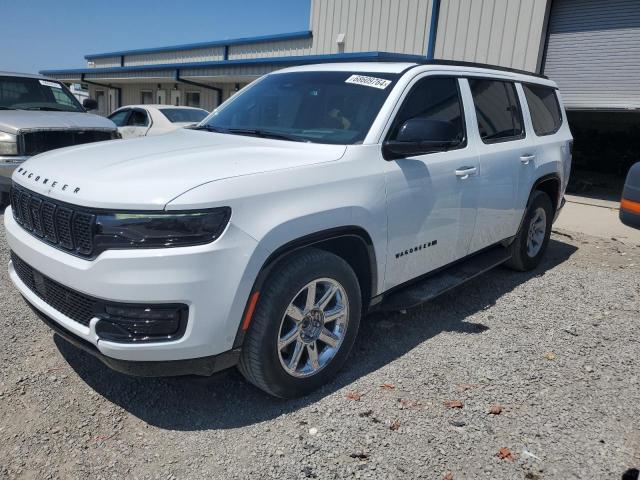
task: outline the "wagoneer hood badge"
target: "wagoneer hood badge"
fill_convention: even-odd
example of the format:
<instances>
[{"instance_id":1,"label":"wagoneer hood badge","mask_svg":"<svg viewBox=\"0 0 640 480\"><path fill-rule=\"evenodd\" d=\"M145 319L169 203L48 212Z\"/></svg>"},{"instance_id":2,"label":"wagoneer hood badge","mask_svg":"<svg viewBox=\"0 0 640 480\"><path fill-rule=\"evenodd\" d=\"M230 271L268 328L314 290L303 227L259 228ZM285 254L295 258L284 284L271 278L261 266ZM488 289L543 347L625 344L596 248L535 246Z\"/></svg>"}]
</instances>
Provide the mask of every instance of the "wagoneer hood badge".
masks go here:
<instances>
[{"instance_id":1,"label":"wagoneer hood badge","mask_svg":"<svg viewBox=\"0 0 640 480\"><path fill-rule=\"evenodd\" d=\"M43 185L48 185L50 189L58 189L61 191L68 191L77 194L80 192L80 187L75 187L63 182L40 175L27 169L21 166L17 171L17 175L20 175L36 183L40 183Z\"/></svg>"}]
</instances>

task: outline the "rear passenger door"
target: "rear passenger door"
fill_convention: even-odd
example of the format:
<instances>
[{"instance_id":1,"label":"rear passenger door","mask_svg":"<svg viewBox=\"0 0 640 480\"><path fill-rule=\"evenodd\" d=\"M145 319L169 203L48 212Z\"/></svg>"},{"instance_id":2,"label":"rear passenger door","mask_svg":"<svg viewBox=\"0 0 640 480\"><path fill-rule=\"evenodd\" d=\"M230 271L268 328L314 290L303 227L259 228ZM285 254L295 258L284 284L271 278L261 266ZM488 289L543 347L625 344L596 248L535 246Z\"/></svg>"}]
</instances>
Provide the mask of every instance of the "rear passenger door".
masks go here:
<instances>
[{"instance_id":1,"label":"rear passenger door","mask_svg":"<svg viewBox=\"0 0 640 480\"><path fill-rule=\"evenodd\" d=\"M522 212L517 206L520 194L519 180L521 170L529 167L535 159L534 143L526 131L520 99L514 82L496 79L471 77L468 80L474 105L475 121L479 138L476 143L480 163L478 206L476 224L470 246L470 254L514 235L518 230Z\"/></svg>"}]
</instances>

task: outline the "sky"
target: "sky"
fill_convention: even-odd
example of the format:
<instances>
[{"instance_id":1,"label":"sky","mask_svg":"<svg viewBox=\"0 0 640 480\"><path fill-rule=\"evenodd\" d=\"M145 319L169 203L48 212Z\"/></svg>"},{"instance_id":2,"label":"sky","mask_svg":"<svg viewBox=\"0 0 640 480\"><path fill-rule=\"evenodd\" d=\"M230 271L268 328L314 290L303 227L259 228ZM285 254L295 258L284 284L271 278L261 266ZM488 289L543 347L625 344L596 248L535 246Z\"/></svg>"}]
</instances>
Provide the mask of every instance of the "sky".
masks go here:
<instances>
[{"instance_id":1,"label":"sky","mask_svg":"<svg viewBox=\"0 0 640 480\"><path fill-rule=\"evenodd\" d=\"M81 68L86 66L85 54L216 40L309 30L310 0L105 0L63 0L56 2L37 0L0 0L1 23L0 34L0 70L30 73L36 73L41 69Z\"/></svg>"}]
</instances>

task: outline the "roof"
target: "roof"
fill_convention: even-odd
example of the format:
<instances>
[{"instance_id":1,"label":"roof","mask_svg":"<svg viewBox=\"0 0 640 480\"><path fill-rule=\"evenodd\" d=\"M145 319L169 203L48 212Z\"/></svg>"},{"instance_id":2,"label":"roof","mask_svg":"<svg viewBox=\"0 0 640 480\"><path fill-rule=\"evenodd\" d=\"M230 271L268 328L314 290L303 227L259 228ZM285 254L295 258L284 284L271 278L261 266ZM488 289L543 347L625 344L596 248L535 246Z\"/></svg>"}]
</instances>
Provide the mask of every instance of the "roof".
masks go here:
<instances>
[{"instance_id":1,"label":"roof","mask_svg":"<svg viewBox=\"0 0 640 480\"><path fill-rule=\"evenodd\" d=\"M88 60L94 59L121 56L165 52L179 50L188 50L202 48L219 47L279 41L310 38L312 37L312 31L301 31L261 36L239 38L196 43L172 45L168 46L128 50L86 55L84 58Z\"/></svg>"},{"instance_id":2,"label":"roof","mask_svg":"<svg viewBox=\"0 0 640 480\"><path fill-rule=\"evenodd\" d=\"M128 108L154 108L159 110L166 109L186 109L206 111L206 109L198 107L182 106L184 105L177 106L165 104L134 104L130 105L126 105L118 108L117 110Z\"/></svg>"}]
</instances>

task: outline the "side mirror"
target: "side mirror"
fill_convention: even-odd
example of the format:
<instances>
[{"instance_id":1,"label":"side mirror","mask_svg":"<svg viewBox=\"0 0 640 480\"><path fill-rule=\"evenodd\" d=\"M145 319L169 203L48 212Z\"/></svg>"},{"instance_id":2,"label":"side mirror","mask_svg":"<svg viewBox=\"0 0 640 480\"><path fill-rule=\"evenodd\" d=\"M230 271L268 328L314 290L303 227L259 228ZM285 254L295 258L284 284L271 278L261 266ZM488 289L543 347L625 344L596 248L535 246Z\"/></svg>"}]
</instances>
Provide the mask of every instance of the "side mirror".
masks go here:
<instances>
[{"instance_id":1,"label":"side mirror","mask_svg":"<svg viewBox=\"0 0 640 480\"><path fill-rule=\"evenodd\" d=\"M397 133L394 140L388 140L383 143L383 157L387 160L391 160L437 152L446 151L461 144L460 131L452 122L417 117L408 120L402 124Z\"/></svg>"},{"instance_id":2,"label":"side mirror","mask_svg":"<svg viewBox=\"0 0 640 480\"><path fill-rule=\"evenodd\" d=\"M97 110L98 108L98 104L96 100L88 98L84 99L82 104L85 109L88 110Z\"/></svg>"},{"instance_id":3,"label":"side mirror","mask_svg":"<svg viewBox=\"0 0 640 480\"><path fill-rule=\"evenodd\" d=\"M640 161L632 166L628 173L623 192L620 209L620 219L624 224L633 228L640 229Z\"/></svg>"}]
</instances>

